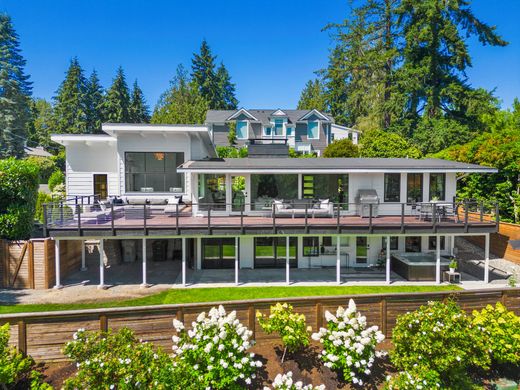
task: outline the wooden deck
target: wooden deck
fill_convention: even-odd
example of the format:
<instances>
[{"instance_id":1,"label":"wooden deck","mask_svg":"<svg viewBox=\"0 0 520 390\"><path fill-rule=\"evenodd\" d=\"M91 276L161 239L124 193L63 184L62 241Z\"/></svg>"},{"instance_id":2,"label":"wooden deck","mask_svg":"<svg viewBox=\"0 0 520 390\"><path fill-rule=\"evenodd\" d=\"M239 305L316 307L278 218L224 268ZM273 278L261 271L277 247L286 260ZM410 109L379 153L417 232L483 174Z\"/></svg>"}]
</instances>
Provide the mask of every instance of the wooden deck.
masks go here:
<instances>
[{"instance_id":1,"label":"wooden deck","mask_svg":"<svg viewBox=\"0 0 520 390\"><path fill-rule=\"evenodd\" d=\"M413 232L418 233L488 233L497 231L497 222L473 217L468 218L452 216L425 220L416 215L385 215L364 218L354 215L345 215L326 217L299 216L295 217L286 216L258 215L237 214L227 215L223 212L205 213L199 216L194 216L189 206L177 215L166 215L162 209L151 209L147 218L143 218L144 209L139 219L125 213L125 209L122 207L110 213L96 217L85 217L78 220L77 216L66 218L57 218L46 226L48 235L62 236L125 235L133 234L142 235L171 235L266 234L280 233L293 234L367 234L388 233L401 234Z\"/></svg>"}]
</instances>

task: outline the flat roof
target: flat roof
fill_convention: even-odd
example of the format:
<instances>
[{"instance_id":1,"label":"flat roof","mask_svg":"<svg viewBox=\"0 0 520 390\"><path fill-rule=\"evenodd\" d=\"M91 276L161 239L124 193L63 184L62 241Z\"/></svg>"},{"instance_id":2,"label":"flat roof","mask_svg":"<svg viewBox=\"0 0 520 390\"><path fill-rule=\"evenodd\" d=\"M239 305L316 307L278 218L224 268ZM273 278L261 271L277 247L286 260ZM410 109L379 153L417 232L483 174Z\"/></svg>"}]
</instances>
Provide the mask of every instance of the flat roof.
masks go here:
<instances>
[{"instance_id":1,"label":"flat roof","mask_svg":"<svg viewBox=\"0 0 520 390\"><path fill-rule=\"evenodd\" d=\"M313 173L343 173L366 172L444 172L467 173L495 173L499 171L495 168L466 163L437 159L380 158L226 158L224 159L210 159L185 162L179 167L178 172L223 173Z\"/></svg>"}]
</instances>

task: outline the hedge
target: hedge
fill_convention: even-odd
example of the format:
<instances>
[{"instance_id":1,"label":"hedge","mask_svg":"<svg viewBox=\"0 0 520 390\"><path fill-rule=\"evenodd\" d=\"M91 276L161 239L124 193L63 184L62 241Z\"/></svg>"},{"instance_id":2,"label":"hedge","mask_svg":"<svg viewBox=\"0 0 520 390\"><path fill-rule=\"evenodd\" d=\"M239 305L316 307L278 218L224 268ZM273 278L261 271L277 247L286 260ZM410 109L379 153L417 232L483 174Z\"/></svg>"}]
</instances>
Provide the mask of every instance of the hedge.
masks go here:
<instances>
[{"instance_id":1,"label":"hedge","mask_svg":"<svg viewBox=\"0 0 520 390\"><path fill-rule=\"evenodd\" d=\"M33 225L39 178L39 168L34 162L9 158L10 159L0 160L0 238L16 240L29 238L33 229Z\"/></svg>"}]
</instances>

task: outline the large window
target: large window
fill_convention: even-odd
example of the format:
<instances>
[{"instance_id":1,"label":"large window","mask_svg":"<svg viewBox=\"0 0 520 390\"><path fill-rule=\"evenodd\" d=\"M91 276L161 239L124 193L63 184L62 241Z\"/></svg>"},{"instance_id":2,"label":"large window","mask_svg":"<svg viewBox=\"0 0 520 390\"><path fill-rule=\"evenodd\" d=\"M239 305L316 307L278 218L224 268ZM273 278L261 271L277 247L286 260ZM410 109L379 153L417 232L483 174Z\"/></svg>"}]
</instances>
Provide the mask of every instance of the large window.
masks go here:
<instances>
[{"instance_id":1,"label":"large window","mask_svg":"<svg viewBox=\"0 0 520 390\"><path fill-rule=\"evenodd\" d=\"M287 247L286 237L255 237L254 241L255 249L255 256L254 260L255 268L270 268L285 267L286 263ZM290 267L297 267L297 237L289 237L289 259Z\"/></svg>"},{"instance_id":2,"label":"large window","mask_svg":"<svg viewBox=\"0 0 520 390\"><path fill-rule=\"evenodd\" d=\"M343 203L342 207L347 209L348 203L348 190L349 178L347 174L343 175L331 174L324 174L320 175L302 175L302 190L303 198L314 199L328 199L334 203Z\"/></svg>"},{"instance_id":3,"label":"large window","mask_svg":"<svg viewBox=\"0 0 520 390\"><path fill-rule=\"evenodd\" d=\"M212 210L226 210L226 176L223 174L198 174L199 182L198 181L199 208L201 210L207 210L211 207Z\"/></svg>"},{"instance_id":4,"label":"large window","mask_svg":"<svg viewBox=\"0 0 520 390\"><path fill-rule=\"evenodd\" d=\"M407 203L417 203L423 201L423 173L407 173Z\"/></svg>"},{"instance_id":5,"label":"large window","mask_svg":"<svg viewBox=\"0 0 520 390\"><path fill-rule=\"evenodd\" d=\"M445 200L445 187L446 177L444 173L430 173L430 200Z\"/></svg>"},{"instance_id":6,"label":"large window","mask_svg":"<svg viewBox=\"0 0 520 390\"><path fill-rule=\"evenodd\" d=\"M400 202L400 181L401 175L398 173L386 173L384 176L384 202Z\"/></svg>"},{"instance_id":7,"label":"large window","mask_svg":"<svg viewBox=\"0 0 520 390\"><path fill-rule=\"evenodd\" d=\"M307 127L308 127L308 131L307 138L310 139L319 139L319 122L315 121L309 121Z\"/></svg>"},{"instance_id":8,"label":"large window","mask_svg":"<svg viewBox=\"0 0 520 390\"><path fill-rule=\"evenodd\" d=\"M177 172L177 167L184 162L184 153L180 152L125 152L126 192L184 192L184 175Z\"/></svg>"},{"instance_id":9,"label":"large window","mask_svg":"<svg viewBox=\"0 0 520 390\"><path fill-rule=\"evenodd\" d=\"M286 201L296 199L298 198L298 175L294 174L251 174L251 197L253 204L251 209L255 210L270 209L273 199L278 199Z\"/></svg>"},{"instance_id":10,"label":"large window","mask_svg":"<svg viewBox=\"0 0 520 390\"><path fill-rule=\"evenodd\" d=\"M247 139L248 137L248 123L245 121L237 121L236 124L236 135L237 139Z\"/></svg>"}]
</instances>

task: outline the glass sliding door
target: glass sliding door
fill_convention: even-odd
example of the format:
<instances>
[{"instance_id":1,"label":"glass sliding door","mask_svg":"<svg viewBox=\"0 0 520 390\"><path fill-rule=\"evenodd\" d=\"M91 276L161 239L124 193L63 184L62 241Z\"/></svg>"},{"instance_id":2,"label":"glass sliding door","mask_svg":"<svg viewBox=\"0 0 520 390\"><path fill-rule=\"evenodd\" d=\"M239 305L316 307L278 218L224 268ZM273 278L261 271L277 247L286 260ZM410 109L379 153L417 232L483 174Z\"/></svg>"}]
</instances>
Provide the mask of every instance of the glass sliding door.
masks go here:
<instances>
[{"instance_id":1,"label":"glass sliding door","mask_svg":"<svg viewBox=\"0 0 520 390\"><path fill-rule=\"evenodd\" d=\"M255 268L281 268L285 267L286 261L286 237L256 237L254 240L254 249L255 253L254 264ZM289 260L291 269L297 267L297 237L289 237Z\"/></svg>"},{"instance_id":2,"label":"glass sliding door","mask_svg":"<svg viewBox=\"0 0 520 390\"><path fill-rule=\"evenodd\" d=\"M234 268L235 252L235 238L201 238L202 248L202 269L211 269Z\"/></svg>"}]
</instances>

